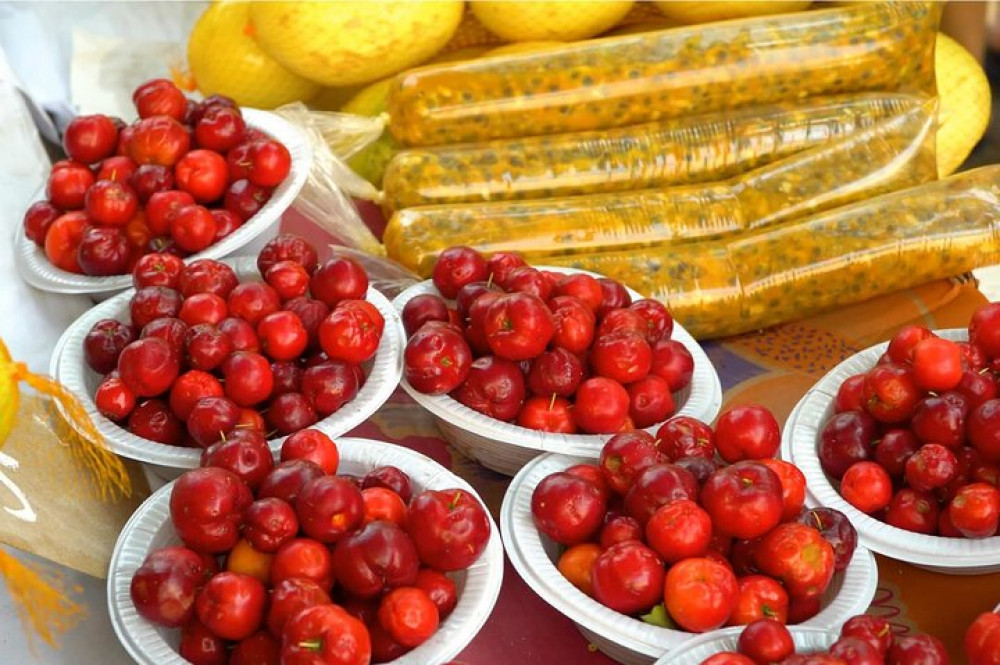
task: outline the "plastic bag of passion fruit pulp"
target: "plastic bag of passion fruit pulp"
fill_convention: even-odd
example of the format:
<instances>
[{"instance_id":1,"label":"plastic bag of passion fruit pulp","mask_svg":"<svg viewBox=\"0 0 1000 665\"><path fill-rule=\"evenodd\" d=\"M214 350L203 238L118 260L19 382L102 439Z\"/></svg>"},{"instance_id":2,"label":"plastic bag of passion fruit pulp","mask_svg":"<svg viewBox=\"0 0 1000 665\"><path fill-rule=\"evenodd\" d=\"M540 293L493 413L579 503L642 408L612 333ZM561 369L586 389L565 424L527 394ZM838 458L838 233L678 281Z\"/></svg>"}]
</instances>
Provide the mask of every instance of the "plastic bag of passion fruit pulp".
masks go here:
<instances>
[{"instance_id":1,"label":"plastic bag of passion fruit pulp","mask_svg":"<svg viewBox=\"0 0 1000 665\"><path fill-rule=\"evenodd\" d=\"M398 211L388 222L383 239L388 255L426 276L439 252L452 245L470 246L482 252L517 251L533 262L544 256L625 250L649 245L701 241L769 227L890 191L933 180L938 176L935 154L936 101L911 97L912 104L899 106L895 112L864 128L859 128L816 146L721 181L642 190L640 183L633 190L506 202L460 203L420 206Z\"/></svg>"},{"instance_id":2,"label":"plastic bag of passion fruit pulp","mask_svg":"<svg viewBox=\"0 0 1000 665\"><path fill-rule=\"evenodd\" d=\"M811 315L1000 262L1000 165L991 165L833 209L773 227L718 240L681 244L662 243L624 251L541 257L539 262L594 271L608 276L668 305L677 319L698 339L734 335Z\"/></svg>"}]
</instances>

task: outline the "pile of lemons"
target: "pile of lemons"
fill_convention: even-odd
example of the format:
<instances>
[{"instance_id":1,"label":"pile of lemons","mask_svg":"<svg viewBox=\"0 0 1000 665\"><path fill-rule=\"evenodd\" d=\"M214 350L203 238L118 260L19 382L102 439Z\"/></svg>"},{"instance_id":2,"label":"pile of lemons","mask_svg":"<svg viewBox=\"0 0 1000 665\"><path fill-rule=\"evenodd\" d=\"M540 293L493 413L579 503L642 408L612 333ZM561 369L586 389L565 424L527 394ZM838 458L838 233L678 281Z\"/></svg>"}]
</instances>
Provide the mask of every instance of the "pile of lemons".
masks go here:
<instances>
[{"instance_id":1,"label":"pile of lemons","mask_svg":"<svg viewBox=\"0 0 1000 665\"><path fill-rule=\"evenodd\" d=\"M810 0L661 1L605 0L508 1L414 0L369 2L329 1L314 2L217 0L201 15L188 40L188 67L197 88L204 94L225 94L246 107L271 108L302 100L315 109L373 116L385 111L391 76L416 66L543 49L560 43L761 15L800 11L810 7ZM937 64L940 105L938 137L939 169L942 177L957 168L981 136L989 117L989 85L978 63L954 41L938 35ZM378 186L385 165L397 149L387 133L352 159L351 167Z\"/></svg>"},{"instance_id":2,"label":"pile of lemons","mask_svg":"<svg viewBox=\"0 0 1000 665\"><path fill-rule=\"evenodd\" d=\"M465 59L482 55L489 46L523 42L565 42L591 38L622 25L660 25L704 22L755 14L794 11L808 5L809 1L677 3L636 3L632 0L578 1L480 1L446 0L386 2L251 2L218 0L207 8L192 31L188 45L188 66L196 86L204 95L224 94L247 106L270 109L296 100L307 101L324 110L338 110L365 86L450 53Z\"/></svg>"}]
</instances>

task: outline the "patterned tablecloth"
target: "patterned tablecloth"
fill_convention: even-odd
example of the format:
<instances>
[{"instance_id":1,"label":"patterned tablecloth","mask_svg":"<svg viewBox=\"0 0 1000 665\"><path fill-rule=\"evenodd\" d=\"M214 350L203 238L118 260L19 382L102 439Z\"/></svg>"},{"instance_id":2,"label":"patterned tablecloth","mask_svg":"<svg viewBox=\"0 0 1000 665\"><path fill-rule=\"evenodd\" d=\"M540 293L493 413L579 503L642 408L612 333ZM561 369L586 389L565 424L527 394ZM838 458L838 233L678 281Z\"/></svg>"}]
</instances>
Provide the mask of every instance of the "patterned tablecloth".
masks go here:
<instances>
[{"instance_id":1,"label":"patterned tablecloth","mask_svg":"<svg viewBox=\"0 0 1000 665\"><path fill-rule=\"evenodd\" d=\"M840 360L872 344L888 339L898 327L913 322L933 328L964 327L971 313L985 301L972 282L940 281L828 314L758 332L704 344L722 380L726 405L750 401L766 405L782 423L804 392ZM955 663L961 663L961 637L974 616L1000 603L1000 574L966 577L930 573L894 560L878 557L880 583L870 612L888 618L900 634L916 630L932 633L946 641ZM554 665L594 665L614 662L590 646L570 622L532 592L508 563L499 602L483 630L460 657L471 665L499 664L503 658L516 654L518 662ZM479 466L448 446L442 439L431 417L400 390L371 420L353 432L357 435L391 441L418 450L455 471L478 489L497 517L509 479Z\"/></svg>"}]
</instances>

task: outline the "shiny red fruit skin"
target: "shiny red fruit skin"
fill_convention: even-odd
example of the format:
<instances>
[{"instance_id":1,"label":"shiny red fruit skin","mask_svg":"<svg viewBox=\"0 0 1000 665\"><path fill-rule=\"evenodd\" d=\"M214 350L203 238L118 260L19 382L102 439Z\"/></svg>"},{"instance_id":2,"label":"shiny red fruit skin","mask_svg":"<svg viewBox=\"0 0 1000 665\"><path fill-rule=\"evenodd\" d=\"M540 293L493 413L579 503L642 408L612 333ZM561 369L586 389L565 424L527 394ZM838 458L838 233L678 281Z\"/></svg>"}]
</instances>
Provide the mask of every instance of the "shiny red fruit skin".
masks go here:
<instances>
[{"instance_id":1,"label":"shiny red fruit skin","mask_svg":"<svg viewBox=\"0 0 1000 665\"><path fill-rule=\"evenodd\" d=\"M446 572L466 568L476 561L488 543L491 533L491 521L486 511L475 497L463 489L425 490L411 500L407 514L406 530L414 542L422 563L439 571Z\"/></svg>"},{"instance_id":2,"label":"shiny red fruit skin","mask_svg":"<svg viewBox=\"0 0 1000 665\"><path fill-rule=\"evenodd\" d=\"M364 512L364 503L359 490L350 481L338 476L327 476L307 482L302 488L296 500L295 506L302 531L307 535L323 543L335 543L362 523Z\"/></svg>"},{"instance_id":3,"label":"shiny red fruit skin","mask_svg":"<svg viewBox=\"0 0 1000 665\"><path fill-rule=\"evenodd\" d=\"M470 247L456 246L444 250L439 256L432 271L432 279L435 286L445 299L453 299L462 287L472 282L487 281L488 277L488 271L486 261L480 253Z\"/></svg>"},{"instance_id":4,"label":"shiny red fruit skin","mask_svg":"<svg viewBox=\"0 0 1000 665\"><path fill-rule=\"evenodd\" d=\"M337 605L327 604L310 607L290 618L285 625L283 631L281 665L368 665L371 660L371 640L364 624Z\"/></svg>"},{"instance_id":5,"label":"shiny red fruit skin","mask_svg":"<svg viewBox=\"0 0 1000 665\"><path fill-rule=\"evenodd\" d=\"M375 598L394 588L412 585L416 580L419 567L419 561L416 549L406 532L396 525L386 521L374 521L340 539L333 550L333 566L338 585L358 598Z\"/></svg>"},{"instance_id":6,"label":"shiny red fruit skin","mask_svg":"<svg viewBox=\"0 0 1000 665\"><path fill-rule=\"evenodd\" d=\"M1000 614L993 612L984 612L977 617L967 629L964 639L964 650L969 665L1000 665Z\"/></svg>"},{"instance_id":7,"label":"shiny red fruit skin","mask_svg":"<svg viewBox=\"0 0 1000 665\"><path fill-rule=\"evenodd\" d=\"M228 435L226 439L214 443L202 453L201 467L219 467L230 471L239 477L252 491L256 491L274 467L274 460L266 440L262 434L248 430L235 430Z\"/></svg>"},{"instance_id":8,"label":"shiny red fruit skin","mask_svg":"<svg viewBox=\"0 0 1000 665\"><path fill-rule=\"evenodd\" d=\"M196 596L204 577L205 570L199 554L185 547L175 546L155 550L149 554L134 574L130 584L130 596L139 614L155 624L168 627L180 627L193 615Z\"/></svg>"},{"instance_id":9,"label":"shiny red fruit skin","mask_svg":"<svg viewBox=\"0 0 1000 665\"><path fill-rule=\"evenodd\" d=\"M270 603L265 621L268 632L280 640L285 623L293 616L303 610L318 605L329 604L331 600L328 592L314 581L299 577L292 577L273 583Z\"/></svg>"},{"instance_id":10,"label":"shiny red fruit skin","mask_svg":"<svg viewBox=\"0 0 1000 665\"><path fill-rule=\"evenodd\" d=\"M167 343L159 338L145 338L132 342L122 350L118 360L118 371L123 381L137 397L154 397L167 391L174 382L180 372L178 359Z\"/></svg>"},{"instance_id":11,"label":"shiny red fruit skin","mask_svg":"<svg viewBox=\"0 0 1000 665\"><path fill-rule=\"evenodd\" d=\"M738 648L739 652L749 656L757 663L769 664L779 662L795 652L795 645L791 634L784 624L772 619L761 619L751 623L744 628L738 640Z\"/></svg>"},{"instance_id":12,"label":"shiny red fruit skin","mask_svg":"<svg viewBox=\"0 0 1000 665\"><path fill-rule=\"evenodd\" d=\"M211 578L199 594L196 603L196 612L199 620L213 633L224 639L235 641L246 639L256 631L263 621L267 598L267 591L263 583L251 576L226 571L218 574Z\"/></svg>"},{"instance_id":13,"label":"shiny red fruit skin","mask_svg":"<svg viewBox=\"0 0 1000 665\"><path fill-rule=\"evenodd\" d=\"M603 377L594 377L584 381L577 390L575 406L573 411L574 421L579 429L590 434L604 434L620 431L628 419L629 399L627 391L616 381Z\"/></svg>"},{"instance_id":14,"label":"shiny red fruit skin","mask_svg":"<svg viewBox=\"0 0 1000 665\"><path fill-rule=\"evenodd\" d=\"M134 126L128 148L130 157L139 165L153 165L171 167L190 149L190 138L187 131L173 118L166 116L155 116L138 121Z\"/></svg>"},{"instance_id":15,"label":"shiny red fruit skin","mask_svg":"<svg viewBox=\"0 0 1000 665\"><path fill-rule=\"evenodd\" d=\"M593 345L590 355L590 365L596 375L613 379L624 385L637 381L648 375L652 366L653 353L644 337L634 332L619 332L604 336L598 336Z\"/></svg>"},{"instance_id":16,"label":"shiny red fruit skin","mask_svg":"<svg viewBox=\"0 0 1000 665\"><path fill-rule=\"evenodd\" d=\"M689 385L692 381L694 370L694 360L689 350L680 342L676 340L662 339L652 345L653 356L651 369L652 373L668 381L672 392L680 390Z\"/></svg>"},{"instance_id":17,"label":"shiny red fruit skin","mask_svg":"<svg viewBox=\"0 0 1000 665\"><path fill-rule=\"evenodd\" d=\"M328 546L313 539L303 537L290 540L281 545L275 554L271 566L269 580L272 587L277 587L283 580L302 579L311 581L328 593L333 584L332 554Z\"/></svg>"},{"instance_id":18,"label":"shiny red fruit skin","mask_svg":"<svg viewBox=\"0 0 1000 665\"><path fill-rule=\"evenodd\" d=\"M922 665L947 665L950 661L947 650L941 640L936 637L926 634L917 634L898 637L888 652L886 660L887 665L908 665L913 662Z\"/></svg>"},{"instance_id":19,"label":"shiny red fruit skin","mask_svg":"<svg viewBox=\"0 0 1000 665\"><path fill-rule=\"evenodd\" d=\"M989 303L979 308L970 319L969 327L969 341L978 346L991 358L1000 357L1000 303Z\"/></svg>"},{"instance_id":20,"label":"shiny red fruit skin","mask_svg":"<svg viewBox=\"0 0 1000 665\"><path fill-rule=\"evenodd\" d=\"M646 523L660 507L679 500L697 500L699 489L697 481L689 471L673 464L655 464L645 468L636 475L632 484L625 496L624 503L625 511L645 527Z\"/></svg>"},{"instance_id":21,"label":"shiny red fruit skin","mask_svg":"<svg viewBox=\"0 0 1000 665\"><path fill-rule=\"evenodd\" d=\"M49 228L56 219L60 216L61 212L48 201L37 201L30 206L25 213L23 221L25 236L38 246L44 248L45 238Z\"/></svg>"},{"instance_id":22,"label":"shiny red fruit skin","mask_svg":"<svg viewBox=\"0 0 1000 665\"><path fill-rule=\"evenodd\" d=\"M774 457L777 452L781 442L780 426L771 412L764 407L757 405L740 405L730 409L719 416L715 429L715 444L720 456L727 462L732 463L742 460L764 459Z\"/></svg>"},{"instance_id":23,"label":"shiny red fruit skin","mask_svg":"<svg viewBox=\"0 0 1000 665\"><path fill-rule=\"evenodd\" d=\"M63 138L63 146L70 159L85 164L93 164L113 154L117 145L118 131L111 119L104 114L76 116L66 127Z\"/></svg>"},{"instance_id":24,"label":"shiny red fruit skin","mask_svg":"<svg viewBox=\"0 0 1000 665\"><path fill-rule=\"evenodd\" d=\"M306 240L293 234L279 234L267 243L258 254L257 259L258 272L262 275L266 275L268 271L273 265L282 261L293 261L302 265L311 276L317 270L318 262L316 249Z\"/></svg>"},{"instance_id":25,"label":"shiny red fruit skin","mask_svg":"<svg viewBox=\"0 0 1000 665\"><path fill-rule=\"evenodd\" d=\"M467 378L472 362L472 354L463 336L452 328L425 325L408 340L404 353L404 376L413 388L425 394L445 394L455 389Z\"/></svg>"},{"instance_id":26,"label":"shiny red fruit skin","mask_svg":"<svg viewBox=\"0 0 1000 665\"><path fill-rule=\"evenodd\" d=\"M670 567L665 580L664 599L668 613L682 628L694 632L705 632L723 626L739 599L738 581L728 566L708 558L689 558Z\"/></svg>"},{"instance_id":27,"label":"shiny red fruit skin","mask_svg":"<svg viewBox=\"0 0 1000 665\"><path fill-rule=\"evenodd\" d=\"M341 301L340 305L331 312L319 325L318 334L320 346L330 359L359 364L371 359L376 353L381 340L384 320L379 312L347 306L351 302L366 302L364 301Z\"/></svg>"},{"instance_id":28,"label":"shiny red fruit skin","mask_svg":"<svg viewBox=\"0 0 1000 665\"><path fill-rule=\"evenodd\" d=\"M756 574L742 576L738 578L739 598L735 607L726 625L746 625L758 619L769 618L787 625L789 601L788 594L780 583L769 576Z\"/></svg>"},{"instance_id":29,"label":"shiny red fruit skin","mask_svg":"<svg viewBox=\"0 0 1000 665\"><path fill-rule=\"evenodd\" d=\"M161 78L147 81L135 89L131 98L140 118L147 118L153 116L169 116L178 121L183 121L187 105L187 100L181 90L170 80Z\"/></svg>"},{"instance_id":30,"label":"shiny red fruit skin","mask_svg":"<svg viewBox=\"0 0 1000 665\"><path fill-rule=\"evenodd\" d=\"M531 511L535 526L544 534L556 542L565 545L573 545L587 541L601 528L606 510L605 496L596 485L581 477L562 472L549 475L538 484L532 494Z\"/></svg>"},{"instance_id":31,"label":"shiny red fruit skin","mask_svg":"<svg viewBox=\"0 0 1000 665\"><path fill-rule=\"evenodd\" d=\"M545 304L537 297L523 293L502 295L488 307L483 324L487 341L494 354L502 358L515 361L531 359L539 355L546 347L555 334L555 328L551 313Z\"/></svg>"},{"instance_id":32,"label":"shiny red fruit skin","mask_svg":"<svg viewBox=\"0 0 1000 665\"><path fill-rule=\"evenodd\" d=\"M656 434L659 449L669 462L689 456L698 456L710 459L714 458L716 450L713 430L706 424L694 418L687 416L676 416L666 421L658 430Z\"/></svg>"},{"instance_id":33,"label":"shiny red fruit skin","mask_svg":"<svg viewBox=\"0 0 1000 665\"><path fill-rule=\"evenodd\" d=\"M595 278L585 274L573 274L562 277L557 283L553 292L553 296L572 296L577 298L587 306L590 311L596 314L600 307L603 300L603 290L600 284Z\"/></svg>"},{"instance_id":34,"label":"shiny red fruit skin","mask_svg":"<svg viewBox=\"0 0 1000 665\"><path fill-rule=\"evenodd\" d=\"M792 598L820 598L829 586L834 572L835 556L832 546L812 527L793 522L781 524L765 535L755 552L754 561L761 572L782 581Z\"/></svg>"},{"instance_id":35,"label":"shiny red fruit skin","mask_svg":"<svg viewBox=\"0 0 1000 665\"><path fill-rule=\"evenodd\" d=\"M227 665L229 654L225 641L207 628L195 617L182 627L178 649L179 656L192 665Z\"/></svg>"},{"instance_id":36,"label":"shiny red fruit skin","mask_svg":"<svg viewBox=\"0 0 1000 665\"><path fill-rule=\"evenodd\" d=\"M259 631L238 643L229 653L228 665L280 665L280 641L266 631Z\"/></svg>"},{"instance_id":37,"label":"shiny red fruit skin","mask_svg":"<svg viewBox=\"0 0 1000 665\"><path fill-rule=\"evenodd\" d=\"M643 470L660 462L662 457L656 446L656 440L646 432L642 431L616 433L602 448L599 459L599 464L604 482L616 493L623 495L630 489L635 479Z\"/></svg>"},{"instance_id":38,"label":"shiny red fruit skin","mask_svg":"<svg viewBox=\"0 0 1000 665\"><path fill-rule=\"evenodd\" d=\"M909 369L894 365L879 365L872 369L866 376L863 392L866 410L872 417L881 422L892 423L902 422L910 418L921 395Z\"/></svg>"},{"instance_id":39,"label":"shiny red fruit skin","mask_svg":"<svg viewBox=\"0 0 1000 665\"><path fill-rule=\"evenodd\" d=\"M175 529L183 542L196 552L213 554L225 552L233 548L239 539L244 518L243 511L254 500L250 490L234 473L218 468L206 468L188 471L175 481L170 498L170 514Z\"/></svg>"},{"instance_id":40,"label":"shiny red fruit skin","mask_svg":"<svg viewBox=\"0 0 1000 665\"><path fill-rule=\"evenodd\" d=\"M572 404L566 399L561 397L549 398L533 396L526 399L517 417L516 424L522 427L539 431L572 434L578 432L573 416Z\"/></svg>"},{"instance_id":41,"label":"shiny red fruit skin","mask_svg":"<svg viewBox=\"0 0 1000 665\"><path fill-rule=\"evenodd\" d=\"M517 365L511 361L491 356L484 356L472 362L465 380L452 393L453 398L472 409L491 417L503 421L511 421L518 415L525 398L526 393L524 376Z\"/></svg>"},{"instance_id":42,"label":"shiny red fruit skin","mask_svg":"<svg viewBox=\"0 0 1000 665\"><path fill-rule=\"evenodd\" d=\"M369 283L367 275L363 267L353 259L346 257L334 257L325 262L317 268L310 279L309 288L313 298L323 301L328 307L333 308L341 301L350 300L364 299L368 289Z\"/></svg>"},{"instance_id":43,"label":"shiny red fruit skin","mask_svg":"<svg viewBox=\"0 0 1000 665\"><path fill-rule=\"evenodd\" d=\"M105 375L116 369L119 357L123 349L136 338L132 328L114 319L104 319L97 322L86 335L83 344L84 358L89 368L101 375Z\"/></svg>"},{"instance_id":44,"label":"shiny red fruit skin","mask_svg":"<svg viewBox=\"0 0 1000 665\"><path fill-rule=\"evenodd\" d=\"M628 541L614 545L602 552L595 561L591 570L594 598L607 607L624 614L633 614L647 610L662 600L663 596L665 574L663 562L652 549L638 541Z\"/></svg>"},{"instance_id":45,"label":"shiny red fruit skin","mask_svg":"<svg viewBox=\"0 0 1000 665\"><path fill-rule=\"evenodd\" d=\"M724 534L747 540L763 536L778 524L783 510L782 491L780 477L765 466L753 461L743 461L717 470L701 488L700 502L712 518L715 529Z\"/></svg>"}]
</instances>

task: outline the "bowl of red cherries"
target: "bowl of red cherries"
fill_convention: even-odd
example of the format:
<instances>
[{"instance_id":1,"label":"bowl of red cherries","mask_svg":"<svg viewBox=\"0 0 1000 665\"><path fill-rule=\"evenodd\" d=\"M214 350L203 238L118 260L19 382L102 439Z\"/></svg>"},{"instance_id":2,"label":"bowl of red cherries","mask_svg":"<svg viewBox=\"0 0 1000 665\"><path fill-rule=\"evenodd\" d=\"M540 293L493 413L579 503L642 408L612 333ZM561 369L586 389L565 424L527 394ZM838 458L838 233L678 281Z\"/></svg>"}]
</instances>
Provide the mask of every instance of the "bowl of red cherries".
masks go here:
<instances>
[{"instance_id":1,"label":"bowl of red cherries","mask_svg":"<svg viewBox=\"0 0 1000 665\"><path fill-rule=\"evenodd\" d=\"M652 430L672 415L686 415L711 422L721 405L721 387L717 373L701 347L660 302L649 299L615 281L584 271L529 266L517 253L501 252L486 257L469 247L452 247L439 254L431 278L406 290L393 301L402 318L407 337L402 385L413 399L433 414L445 438L466 454L491 469L510 475L539 453L548 452L595 456L609 436L624 429Z\"/></svg>"},{"instance_id":2,"label":"bowl of red cherries","mask_svg":"<svg viewBox=\"0 0 1000 665\"><path fill-rule=\"evenodd\" d=\"M940 639L924 632L897 636L887 619L871 615L858 615L850 618L836 630L823 630L783 625L771 619L760 619L744 627L727 629L714 634L693 638L657 661L655 665L848 665L862 663L873 665L946 665L950 662L948 652Z\"/></svg>"},{"instance_id":3,"label":"bowl of red cherries","mask_svg":"<svg viewBox=\"0 0 1000 665\"><path fill-rule=\"evenodd\" d=\"M549 454L532 459L513 479L504 498L500 518L505 547L512 565L539 596L575 623L588 641L617 661L631 665L645 665L699 633L713 633L726 626L743 626L763 617L810 628L831 629L869 606L878 585L874 555L857 544L857 533L845 515L829 508L804 509L806 477L791 463L773 457L780 445L779 425L771 413L761 405L743 404L725 410L714 427L682 415L667 420L655 435L640 430L613 435L596 459Z\"/></svg>"},{"instance_id":4,"label":"bowl of red cherries","mask_svg":"<svg viewBox=\"0 0 1000 665\"><path fill-rule=\"evenodd\" d=\"M887 342L871 347L843 361L806 394L787 425L783 454L800 467L807 478L811 502L844 511L856 526L861 543L878 553L942 572L964 574L1000 571L1000 408L996 370L1000 356L1000 303L991 303L974 313L967 328L932 331L916 324L902 328Z\"/></svg>"},{"instance_id":5,"label":"bowl of red cherries","mask_svg":"<svg viewBox=\"0 0 1000 665\"><path fill-rule=\"evenodd\" d=\"M25 213L16 238L18 267L26 281L44 290L66 293L109 294L129 288L134 265L144 254L168 252L182 258L220 258L254 253L276 233L281 216L304 185L311 163L311 148L303 132L279 116L261 110L243 109L227 97L215 95L198 102L187 98L170 80L153 79L137 87L132 96L138 117L131 125L118 118L100 114L77 116L67 126L62 143L68 158L54 163L42 190Z\"/></svg>"},{"instance_id":6,"label":"bowl of red cherries","mask_svg":"<svg viewBox=\"0 0 1000 665\"><path fill-rule=\"evenodd\" d=\"M286 436L313 426L334 437L345 433L373 414L396 389L401 371L402 327L390 302L369 284L364 268L348 257L334 256L321 262L314 247L302 238L286 234L272 239L257 256L221 261L202 259L187 263L169 254L149 254L138 261L133 276L135 288L104 301L79 318L64 334L53 357L52 374L77 396L114 453L151 465L159 476L173 477L183 468L193 468L213 447L238 439L253 440L260 450L277 450Z\"/></svg>"},{"instance_id":7,"label":"bowl of red cherries","mask_svg":"<svg viewBox=\"0 0 1000 665\"><path fill-rule=\"evenodd\" d=\"M398 446L374 440L343 438L334 441L317 430L305 429L286 439L276 460L266 455L250 466L234 458L216 458L184 474L149 497L126 524L118 540L109 566L108 601L112 625L125 650L142 665L182 665L186 663L227 663L231 665L307 663L426 665L451 660L470 642L489 617L500 590L504 566L499 534L480 498L467 483L425 456Z\"/></svg>"}]
</instances>

